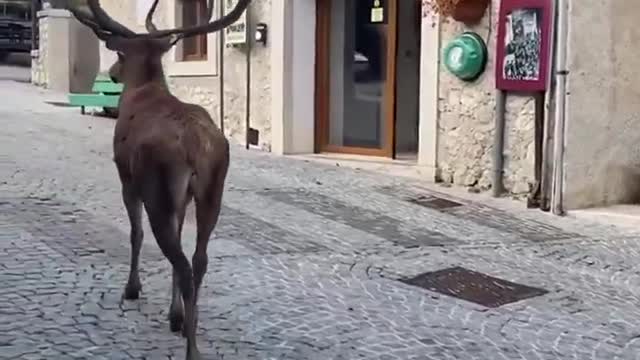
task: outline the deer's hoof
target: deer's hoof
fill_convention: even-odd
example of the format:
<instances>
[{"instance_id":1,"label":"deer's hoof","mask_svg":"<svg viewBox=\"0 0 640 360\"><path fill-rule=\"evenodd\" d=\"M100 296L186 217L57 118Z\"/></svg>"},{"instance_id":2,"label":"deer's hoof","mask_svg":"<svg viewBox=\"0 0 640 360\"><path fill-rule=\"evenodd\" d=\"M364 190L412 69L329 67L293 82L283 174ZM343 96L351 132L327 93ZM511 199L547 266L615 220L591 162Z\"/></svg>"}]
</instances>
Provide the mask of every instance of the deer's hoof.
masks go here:
<instances>
[{"instance_id":1,"label":"deer's hoof","mask_svg":"<svg viewBox=\"0 0 640 360\"><path fill-rule=\"evenodd\" d=\"M182 314L177 312L172 312L174 313L170 313L169 318L170 326L170 330L175 333L180 331L183 330L183 316ZM184 335L184 330L183 333Z\"/></svg>"},{"instance_id":2,"label":"deer's hoof","mask_svg":"<svg viewBox=\"0 0 640 360\"><path fill-rule=\"evenodd\" d=\"M186 356L186 360L200 360L201 358L199 351L195 348L193 349L188 349L187 352Z\"/></svg>"},{"instance_id":3,"label":"deer's hoof","mask_svg":"<svg viewBox=\"0 0 640 360\"><path fill-rule=\"evenodd\" d=\"M127 300L135 300L139 299L141 287L140 285L133 285L127 284L124 291L123 298Z\"/></svg>"}]
</instances>

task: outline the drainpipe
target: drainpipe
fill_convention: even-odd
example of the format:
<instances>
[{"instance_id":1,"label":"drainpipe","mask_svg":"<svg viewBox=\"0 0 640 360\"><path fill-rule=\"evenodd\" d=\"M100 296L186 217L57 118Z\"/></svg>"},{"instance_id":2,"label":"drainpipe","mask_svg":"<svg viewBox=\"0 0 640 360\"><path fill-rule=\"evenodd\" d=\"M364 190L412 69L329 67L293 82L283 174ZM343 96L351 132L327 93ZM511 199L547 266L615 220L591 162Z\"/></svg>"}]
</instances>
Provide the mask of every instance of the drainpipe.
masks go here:
<instances>
[{"instance_id":1,"label":"drainpipe","mask_svg":"<svg viewBox=\"0 0 640 360\"><path fill-rule=\"evenodd\" d=\"M553 143L552 133L554 129L553 115L555 114L554 109L555 82L551 79L549 90L545 99L548 106L544 113L543 137L542 150L542 165L541 172L540 195L540 209L546 212L550 211L551 206L550 202L552 183L552 174L553 174L551 154L550 148Z\"/></svg>"},{"instance_id":2,"label":"drainpipe","mask_svg":"<svg viewBox=\"0 0 640 360\"><path fill-rule=\"evenodd\" d=\"M545 101L548 105L544 112L543 141L543 147L541 179L541 190L540 209L548 213L551 209L551 200L553 181L553 155L552 151L553 139L553 135L555 127L554 121L555 113L556 80L553 76L549 76L549 81L548 90L545 96ZM553 8L553 16L551 17L552 39L553 46L550 49L549 58L554 59L550 64L550 74L555 74L557 66L555 61L556 57L556 52L555 45L557 44L558 34L556 30L557 26L557 16L558 18L557 8Z\"/></svg>"},{"instance_id":3,"label":"drainpipe","mask_svg":"<svg viewBox=\"0 0 640 360\"><path fill-rule=\"evenodd\" d=\"M248 149L250 148L250 108L251 100L250 96L251 92L251 55L252 41L251 22L251 4L249 4L246 9L246 24L247 28L246 53L246 112L245 125L246 129L245 140L245 148Z\"/></svg>"},{"instance_id":4,"label":"drainpipe","mask_svg":"<svg viewBox=\"0 0 640 360\"><path fill-rule=\"evenodd\" d=\"M557 0L557 31L556 62L556 84L555 109L554 156L553 163L554 167L553 174L552 196L551 200L552 204L552 213L556 215L564 215L563 198L564 174L565 127L566 113L566 79L568 74L567 63L568 12L568 0Z\"/></svg>"},{"instance_id":5,"label":"drainpipe","mask_svg":"<svg viewBox=\"0 0 640 360\"><path fill-rule=\"evenodd\" d=\"M503 181L503 177L504 157L503 153L504 143L505 121L506 105L506 92L498 89L496 96L496 122L495 127L494 150L493 168L492 187L494 197L498 197L505 191Z\"/></svg>"},{"instance_id":6,"label":"drainpipe","mask_svg":"<svg viewBox=\"0 0 640 360\"><path fill-rule=\"evenodd\" d=\"M219 106L220 128L221 131L224 135L224 117L225 113L224 104L224 65L224 54L225 46L224 42L225 38L225 29L219 32L219 52L220 56L219 63ZM219 4L219 18L223 18L225 14L224 9L225 8L224 4Z\"/></svg>"},{"instance_id":7,"label":"drainpipe","mask_svg":"<svg viewBox=\"0 0 640 360\"><path fill-rule=\"evenodd\" d=\"M545 92L538 92L534 94L535 108L534 116L535 120L534 143L535 148L534 163L534 176L535 180L533 189L530 192L527 199L527 208L540 208L542 204L542 177L543 159L544 129L545 115L544 117L545 108L544 104L545 98Z\"/></svg>"}]
</instances>

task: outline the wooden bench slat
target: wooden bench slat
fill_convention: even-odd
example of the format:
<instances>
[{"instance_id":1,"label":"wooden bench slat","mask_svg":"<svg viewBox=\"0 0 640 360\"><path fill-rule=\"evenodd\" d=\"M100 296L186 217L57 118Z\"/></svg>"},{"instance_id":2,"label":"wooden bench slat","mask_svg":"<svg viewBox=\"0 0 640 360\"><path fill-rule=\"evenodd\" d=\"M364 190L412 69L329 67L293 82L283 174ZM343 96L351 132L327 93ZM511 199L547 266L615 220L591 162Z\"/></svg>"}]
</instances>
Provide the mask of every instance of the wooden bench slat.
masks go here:
<instances>
[{"instance_id":1,"label":"wooden bench slat","mask_svg":"<svg viewBox=\"0 0 640 360\"><path fill-rule=\"evenodd\" d=\"M123 90L123 84L116 83L110 82L100 82L96 81L93 86L92 91L92 92L97 93L121 93Z\"/></svg>"},{"instance_id":2,"label":"wooden bench slat","mask_svg":"<svg viewBox=\"0 0 640 360\"><path fill-rule=\"evenodd\" d=\"M119 104L119 99L124 87L123 84L115 83L107 76L102 74L98 74L95 79L92 88L92 93L72 93L68 94L69 104L73 106L77 106L81 107L81 113L85 114L85 107L117 108Z\"/></svg>"},{"instance_id":3,"label":"wooden bench slat","mask_svg":"<svg viewBox=\"0 0 640 360\"><path fill-rule=\"evenodd\" d=\"M108 75L104 74L97 74L95 80L93 81L99 82L97 81L102 81L102 82L106 81L107 82L111 82L111 78Z\"/></svg>"},{"instance_id":4,"label":"wooden bench slat","mask_svg":"<svg viewBox=\"0 0 640 360\"><path fill-rule=\"evenodd\" d=\"M75 94L73 93L68 95L70 105L81 106L111 107L118 108L119 95L90 94Z\"/></svg>"}]
</instances>

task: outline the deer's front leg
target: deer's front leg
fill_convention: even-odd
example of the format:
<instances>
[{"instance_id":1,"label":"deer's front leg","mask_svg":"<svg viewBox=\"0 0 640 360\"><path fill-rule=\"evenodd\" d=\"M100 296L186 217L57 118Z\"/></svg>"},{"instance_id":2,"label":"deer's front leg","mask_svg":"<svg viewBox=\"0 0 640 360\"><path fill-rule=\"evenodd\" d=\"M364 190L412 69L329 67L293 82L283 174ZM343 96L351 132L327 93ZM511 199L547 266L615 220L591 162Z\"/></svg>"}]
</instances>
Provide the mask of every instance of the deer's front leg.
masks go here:
<instances>
[{"instance_id":1,"label":"deer's front leg","mask_svg":"<svg viewBox=\"0 0 640 360\"><path fill-rule=\"evenodd\" d=\"M138 299L141 288L141 284L139 276L139 258L143 240L142 217L142 202L140 196L134 188L132 184L123 181L122 190L123 201L127 211L130 223L130 235L131 253L129 277L123 295L124 299L131 300Z\"/></svg>"}]
</instances>

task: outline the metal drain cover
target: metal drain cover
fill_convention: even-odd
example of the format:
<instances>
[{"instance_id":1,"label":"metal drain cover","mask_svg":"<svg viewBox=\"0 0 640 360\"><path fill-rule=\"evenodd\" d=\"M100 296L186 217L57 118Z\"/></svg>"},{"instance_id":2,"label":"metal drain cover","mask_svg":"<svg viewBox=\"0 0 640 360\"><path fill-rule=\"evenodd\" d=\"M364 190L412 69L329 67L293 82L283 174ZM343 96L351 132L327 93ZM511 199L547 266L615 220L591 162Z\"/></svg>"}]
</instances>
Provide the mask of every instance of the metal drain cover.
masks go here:
<instances>
[{"instance_id":1,"label":"metal drain cover","mask_svg":"<svg viewBox=\"0 0 640 360\"><path fill-rule=\"evenodd\" d=\"M432 272L424 273L412 278L400 280L401 282L478 304L487 307L495 308L507 304L543 295L549 292L543 289L528 286L515 283L470 270L460 267L454 267Z\"/></svg>"},{"instance_id":2,"label":"metal drain cover","mask_svg":"<svg viewBox=\"0 0 640 360\"><path fill-rule=\"evenodd\" d=\"M429 208L438 210L442 210L457 207L462 206L462 204L454 201L443 198L432 196L428 196L420 195L422 196L413 197L408 199L409 202Z\"/></svg>"}]
</instances>

